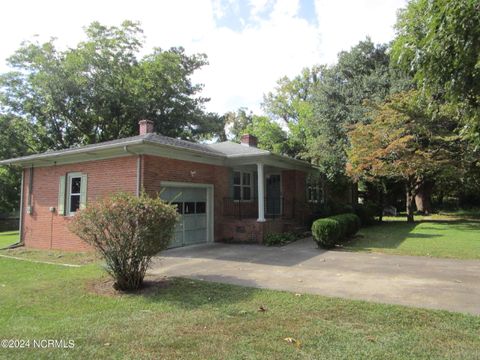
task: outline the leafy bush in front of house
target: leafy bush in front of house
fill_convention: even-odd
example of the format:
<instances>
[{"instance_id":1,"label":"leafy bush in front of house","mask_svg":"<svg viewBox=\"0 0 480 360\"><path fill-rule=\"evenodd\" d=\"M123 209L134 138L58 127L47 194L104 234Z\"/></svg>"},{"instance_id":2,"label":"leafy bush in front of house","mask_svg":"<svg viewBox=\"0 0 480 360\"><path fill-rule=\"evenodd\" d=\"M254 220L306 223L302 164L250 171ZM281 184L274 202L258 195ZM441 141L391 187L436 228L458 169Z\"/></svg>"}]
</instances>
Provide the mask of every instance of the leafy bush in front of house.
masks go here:
<instances>
[{"instance_id":1,"label":"leafy bush in front of house","mask_svg":"<svg viewBox=\"0 0 480 360\"><path fill-rule=\"evenodd\" d=\"M357 215L350 213L346 214L343 214L316 220L312 226L312 234L319 247L326 248L331 248L338 244L342 243L344 241L349 237L353 236L360 228L360 219Z\"/></svg>"},{"instance_id":2,"label":"leafy bush in front of house","mask_svg":"<svg viewBox=\"0 0 480 360\"><path fill-rule=\"evenodd\" d=\"M294 241L298 239L298 236L294 233L288 232L284 232L286 233L267 233L264 237L263 241L265 245L270 246L279 245L283 245Z\"/></svg>"},{"instance_id":3,"label":"leafy bush in front of house","mask_svg":"<svg viewBox=\"0 0 480 360\"><path fill-rule=\"evenodd\" d=\"M74 217L70 225L70 229L83 240L94 247L106 261L106 271L116 280L115 287L120 290L135 290L142 286L144 277L152 257L167 247L173 235L178 216L175 207L156 197L150 197L143 193L138 197L132 194L118 193L90 205L85 209L79 211Z\"/></svg>"},{"instance_id":4,"label":"leafy bush in front of house","mask_svg":"<svg viewBox=\"0 0 480 360\"><path fill-rule=\"evenodd\" d=\"M379 214L379 210L378 206L372 203L367 203L365 204L359 204L355 205L354 209L355 213L360 219L362 226L366 226L373 225L375 222L375 216Z\"/></svg>"},{"instance_id":5,"label":"leafy bush in front of house","mask_svg":"<svg viewBox=\"0 0 480 360\"><path fill-rule=\"evenodd\" d=\"M323 218L315 221L312 225L312 235L318 246L324 248L330 248L334 247L337 243L341 232L339 223L335 219L329 218Z\"/></svg>"}]
</instances>

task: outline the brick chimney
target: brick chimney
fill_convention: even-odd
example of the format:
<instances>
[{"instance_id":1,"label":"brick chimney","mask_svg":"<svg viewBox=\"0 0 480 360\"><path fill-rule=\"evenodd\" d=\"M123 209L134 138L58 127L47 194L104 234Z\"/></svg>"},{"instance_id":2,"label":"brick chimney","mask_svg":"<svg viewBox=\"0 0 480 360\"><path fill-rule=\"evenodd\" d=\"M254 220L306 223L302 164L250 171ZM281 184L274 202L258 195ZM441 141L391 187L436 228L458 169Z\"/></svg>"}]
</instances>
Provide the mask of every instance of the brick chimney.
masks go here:
<instances>
[{"instance_id":1,"label":"brick chimney","mask_svg":"<svg viewBox=\"0 0 480 360\"><path fill-rule=\"evenodd\" d=\"M153 133L154 131L154 122L150 120L145 120L145 119L139 121L139 135L144 135L148 133Z\"/></svg>"},{"instance_id":2,"label":"brick chimney","mask_svg":"<svg viewBox=\"0 0 480 360\"><path fill-rule=\"evenodd\" d=\"M241 138L241 144L246 146L253 147L257 147L258 141L257 137L253 136L255 135L248 134L244 134Z\"/></svg>"}]
</instances>

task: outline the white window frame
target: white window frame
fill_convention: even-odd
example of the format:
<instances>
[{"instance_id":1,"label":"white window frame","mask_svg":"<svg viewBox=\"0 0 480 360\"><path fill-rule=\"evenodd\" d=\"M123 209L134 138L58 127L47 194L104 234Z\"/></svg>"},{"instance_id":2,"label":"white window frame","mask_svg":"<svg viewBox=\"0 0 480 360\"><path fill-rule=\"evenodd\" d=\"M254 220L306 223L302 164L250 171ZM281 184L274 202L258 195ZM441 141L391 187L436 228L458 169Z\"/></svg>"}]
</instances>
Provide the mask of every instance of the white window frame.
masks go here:
<instances>
[{"instance_id":1,"label":"white window frame","mask_svg":"<svg viewBox=\"0 0 480 360\"><path fill-rule=\"evenodd\" d=\"M253 202L254 195L253 190L254 190L253 183L254 179L253 178L253 173L249 171L235 170L234 171L234 176L235 178L235 173L240 173L240 184L235 184L234 179L233 182L233 189L234 191L235 187L240 187L240 199L235 199L233 191L233 200L236 202ZM250 190L250 199L244 199L244 187L248 187ZM250 184L246 185L243 182L243 176L244 174L248 174L250 179Z\"/></svg>"},{"instance_id":2,"label":"white window frame","mask_svg":"<svg viewBox=\"0 0 480 360\"><path fill-rule=\"evenodd\" d=\"M313 203L317 204L322 202L322 190L323 190L320 184L316 183L317 184L307 184L307 200L309 203ZM310 195L314 195L313 197Z\"/></svg>"},{"instance_id":3,"label":"white window frame","mask_svg":"<svg viewBox=\"0 0 480 360\"><path fill-rule=\"evenodd\" d=\"M83 180L82 177L83 174L78 172L74 172L76 173L70 173L68 174L66 184L67 182L66 201L66 205L67 207L65 212L67 216L71 216L75 215L76 211L71 211L71 196L75 195L80 197L79 198L79 209L81 205L81 188L82 184L81 184ZM72 181L72 180L76 178L80 178L80 192L76 193L71 193Z\"/></svg>"}]
</instances>

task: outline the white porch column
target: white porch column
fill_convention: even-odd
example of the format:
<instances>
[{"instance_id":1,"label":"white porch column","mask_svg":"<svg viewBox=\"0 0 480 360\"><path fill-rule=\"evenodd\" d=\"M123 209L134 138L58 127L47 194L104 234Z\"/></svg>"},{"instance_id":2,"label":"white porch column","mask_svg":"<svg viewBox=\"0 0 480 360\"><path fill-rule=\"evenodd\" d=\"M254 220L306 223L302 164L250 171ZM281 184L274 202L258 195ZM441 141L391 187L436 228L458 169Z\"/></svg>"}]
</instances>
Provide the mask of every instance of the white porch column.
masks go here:
<instances>
[{"instance_id":1,"label":"white porch column","mask_svg":"<svg viewBox=\"0 0 480 360\"><path fill-rule=\"evenodd\" d=\"M260 222L265 222L265 195L264 188L265 190L264 177L264 164L262 163L257 163L258 183L258 217L257 221Z\"/></svg>"}]
</instances>

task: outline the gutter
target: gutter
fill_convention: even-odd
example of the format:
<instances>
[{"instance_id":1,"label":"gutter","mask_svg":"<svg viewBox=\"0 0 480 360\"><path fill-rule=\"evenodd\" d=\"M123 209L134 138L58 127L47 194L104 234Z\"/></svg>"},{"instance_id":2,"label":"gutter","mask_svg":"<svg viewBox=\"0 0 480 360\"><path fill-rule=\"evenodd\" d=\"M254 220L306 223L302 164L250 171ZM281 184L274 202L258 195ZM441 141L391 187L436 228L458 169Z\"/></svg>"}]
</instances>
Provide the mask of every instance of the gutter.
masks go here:
<instances>
[{"instance_id":1,"label":"gutter","mask_svg":"<svg viewBox=\"0 0 480 360\"><path fill-rule=\"evenodd\" d=\"M54 152L38 154L39 155L33 155L0 161L0 165L9 165L17 163L28 163L32 161L42 160L47 161L51 158L63 157L63 156L75 154L79 154L97 151L98 150L110 149L119 148L129 145L134 145L143 144L145 140L141 139L139 140L135 140L119 144L99 145L101 144L90 147L80 147L76 149L69 149L63 150L57 153Z\"/></svg>"}]
</instances>

